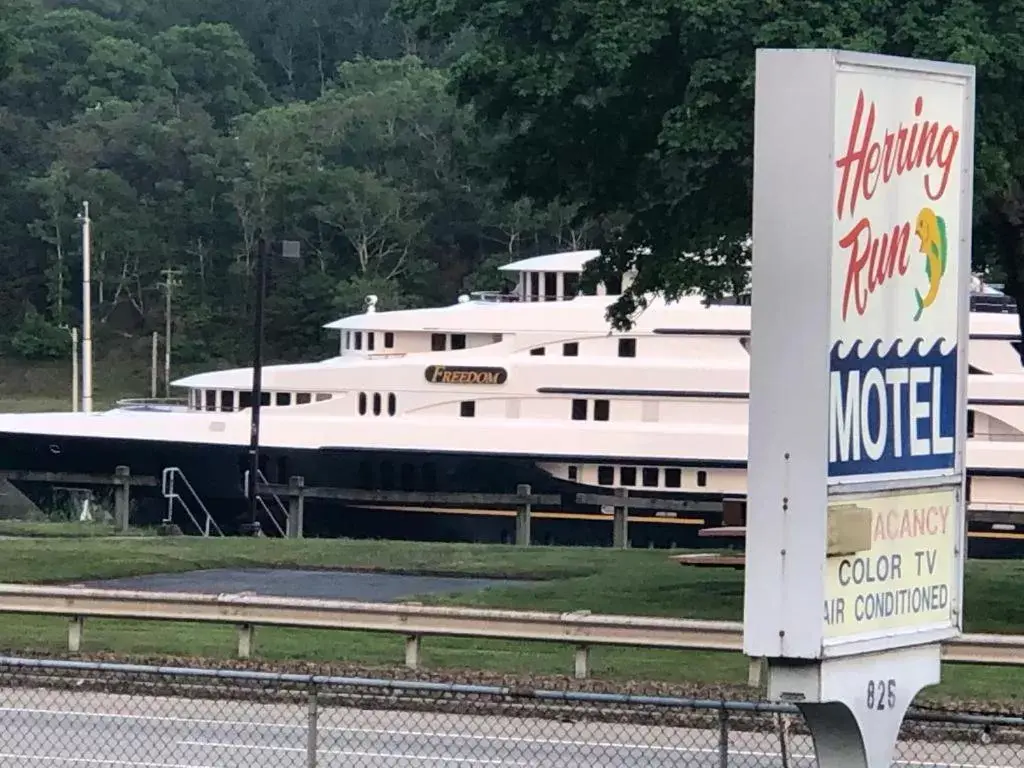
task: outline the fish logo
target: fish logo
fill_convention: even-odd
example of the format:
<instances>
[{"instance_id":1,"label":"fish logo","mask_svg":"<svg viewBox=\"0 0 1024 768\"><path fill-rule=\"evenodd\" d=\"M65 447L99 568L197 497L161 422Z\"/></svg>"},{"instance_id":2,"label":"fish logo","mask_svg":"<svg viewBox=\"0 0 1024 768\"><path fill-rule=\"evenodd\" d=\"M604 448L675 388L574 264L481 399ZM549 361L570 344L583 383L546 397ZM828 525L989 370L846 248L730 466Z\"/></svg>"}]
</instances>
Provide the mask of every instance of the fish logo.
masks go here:
<instances>
[{"instance_id":1,"label":"fish logo","mask_svg":"<svg viewBox=\"0 0 1024 768\"><path fill-rule=\"evenodd\" d=\"M917 311L914 317L915 321L919 320L925 308L931 306L937 297L941 281L946 269L948 251L947 232L944 219L936 214L932 209L926 207L921 210L916 218L915 233L920 240L920 251L925 257L925 273L928 280L927 294L923 298L919 290L915 288L915 296L917 303Z\"/></svg>"}]
</instances>

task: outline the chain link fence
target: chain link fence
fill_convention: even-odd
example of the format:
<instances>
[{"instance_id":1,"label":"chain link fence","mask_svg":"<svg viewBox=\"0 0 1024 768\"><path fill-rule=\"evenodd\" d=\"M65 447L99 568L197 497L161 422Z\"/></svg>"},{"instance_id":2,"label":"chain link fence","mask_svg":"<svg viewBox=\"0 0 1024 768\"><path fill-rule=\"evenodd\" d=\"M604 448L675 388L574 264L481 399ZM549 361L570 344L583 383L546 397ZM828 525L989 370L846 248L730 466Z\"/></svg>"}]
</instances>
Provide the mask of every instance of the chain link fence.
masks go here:
<instances>
[{"instance_id":1,"label":"chain link fence","mask_svg":"<svg viewBox=\"0 0 1024 768\"><path fill-rule=\"evenodd\" d=\"M462 685L221 670L163 668L55 660L0 658L0 766L136 766L140 768L188 768L320 766L474 766L573 767L698 766L709 768L783 768L816 766L812 745L800 714L788 707L753 702L697 700ZM1009 768L1023 765L1024 718L914 711L905 723L894 765L934 768Z\"/></svg>"}]
</instances>

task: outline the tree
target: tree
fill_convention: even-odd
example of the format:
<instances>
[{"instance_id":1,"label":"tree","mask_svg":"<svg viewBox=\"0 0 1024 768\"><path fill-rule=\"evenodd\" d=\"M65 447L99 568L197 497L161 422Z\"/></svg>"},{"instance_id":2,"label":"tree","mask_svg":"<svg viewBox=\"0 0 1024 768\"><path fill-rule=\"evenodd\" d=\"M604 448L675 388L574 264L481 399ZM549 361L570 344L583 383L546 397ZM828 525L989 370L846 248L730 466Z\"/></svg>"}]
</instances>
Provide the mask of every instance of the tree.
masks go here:
<instances>
[{"instance_id":1,"label":"tree","mask_svg":"<svg viewBox=\"0 0 1024 768\"><path fill-rule=\"evenodd\" d=\"M1020 57L1024 1L993 3L976 0L636 0L627 4L612 0L504 0L397 0L395 11L424 38L440 42L472 29L474 43L453 66L453 83L460 102L472 104L481 123L504 137L496 151L497 166L509 176L508 193L546 203L560 198L579 202L579 216L606 222L597 244L605 253L588 271L638 269L637 281L609 312L614 325L625 328L650 291L670 298L700 289L714 296L744 278L750 257L742 245L749 235L752 176L753 83L755 50L760 47L833 47L976 64L978 71L978 136L976 182L976 265L993 264L1005 275L1007 288L1024 314L1024 156L1017 152L1024 124L1024 105L1017 96L1024 69Z\"/></svg>"}]
</instances>

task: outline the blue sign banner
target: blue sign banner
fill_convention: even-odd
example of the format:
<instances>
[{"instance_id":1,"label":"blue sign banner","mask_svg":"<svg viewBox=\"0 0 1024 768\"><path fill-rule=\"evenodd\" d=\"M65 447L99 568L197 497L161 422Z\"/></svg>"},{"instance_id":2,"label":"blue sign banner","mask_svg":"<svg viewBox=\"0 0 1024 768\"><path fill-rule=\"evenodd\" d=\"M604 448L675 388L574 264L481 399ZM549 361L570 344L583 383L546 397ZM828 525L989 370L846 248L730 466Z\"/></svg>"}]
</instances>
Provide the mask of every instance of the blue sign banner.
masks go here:
<instances>
[{"instance_id":1,"label":"blue sign banner","mask_svg":"<svg viewBox=\"0 0 1024 768\"><path fill-rule=\"evenodd\" d=\"M893 342L884 353L880 339L865 350L857 339L845 354L841 350L845 343L835 342L830 355L829 440L829 477L837 477L953 469L955 460L958 356L955 340L943 351L945 340L940 338L929 346L919 337L901 354L902 341Z\"/></svg>"}]
</instances>

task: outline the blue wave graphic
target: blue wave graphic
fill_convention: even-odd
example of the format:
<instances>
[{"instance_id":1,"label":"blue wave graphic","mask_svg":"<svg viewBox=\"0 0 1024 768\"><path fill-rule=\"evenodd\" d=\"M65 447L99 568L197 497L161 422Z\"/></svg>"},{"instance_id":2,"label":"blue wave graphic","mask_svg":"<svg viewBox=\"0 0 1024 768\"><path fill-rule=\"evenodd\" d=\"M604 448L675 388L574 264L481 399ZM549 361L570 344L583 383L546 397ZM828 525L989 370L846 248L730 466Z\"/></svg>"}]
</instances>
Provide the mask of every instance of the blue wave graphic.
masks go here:
<instances>
[{"instance_id":1,"label":"blue wave graphic","mask_svg":"<svg viewBox=\"0 0 1024 768\"><path fill-rule=\"evenodd\" d=\"M883 352L881 348L884 342L880 339L870 344L866 353L862 353L862 340L855 340L850 348L842 355L839 350L845 342L837 341L833 346L831 352L832 361L855 357L865 360L871 358L884 361L905 360L912 358L920 359L931 358L934 354L942 355L941 347L947 340L943 337L937 338L927 350L921 350L925 340L919 337L912 342L908 351L901 357L897 351L898 346L906 344L904 339L890 340L888 348ZM949 354L955 352L955 347L944 354Z\"/></svg>"},{"instance_id":2,"label":"blue wave graphic","mask_svg":"<svg viewBox=\"0 0 1024 768\"><path fill-rule=\"evenodd\" d=\"M843 342L835 342L830 355L829 456L829 477L948 469L954 467L958 347L942 352L943 338L933 341L926 347L923 339L917 338L902 355L897 348L904 345L902 340L864 344L857 340L844 353L839 352Z\"/></svg>"}]
</instances>

